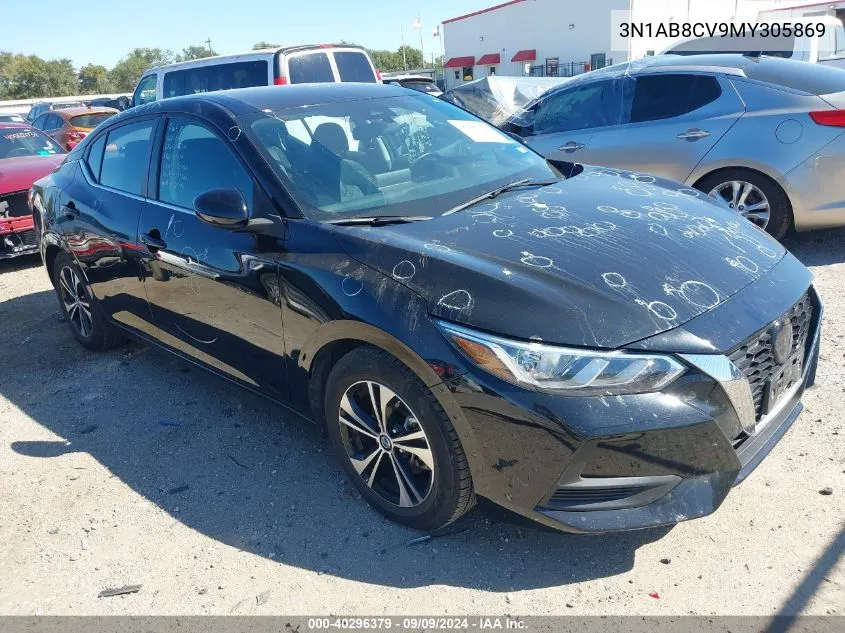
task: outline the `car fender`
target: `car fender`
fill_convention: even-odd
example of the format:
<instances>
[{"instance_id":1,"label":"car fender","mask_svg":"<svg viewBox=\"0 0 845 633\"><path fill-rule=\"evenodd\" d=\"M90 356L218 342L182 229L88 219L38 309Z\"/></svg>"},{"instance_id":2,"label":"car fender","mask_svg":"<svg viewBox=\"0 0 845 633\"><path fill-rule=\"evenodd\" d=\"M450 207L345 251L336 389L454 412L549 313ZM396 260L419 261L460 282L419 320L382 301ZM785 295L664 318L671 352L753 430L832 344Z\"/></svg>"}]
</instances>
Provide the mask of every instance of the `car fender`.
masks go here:
<instances>
[{"instance_id":1,"label":"car fender","mask_svg":"<svg viewBox=\"0 0 845 633\"><path fill-rule=\"evenodd\" d=\"M684 183L690 186L694 186L703 178L713 172L721 169L732 168L745 168L754 170L760 172L776 181L782 187L784 187L785 175L780 172L769 164L746 157L730 156L715 158L708 160L709 156L706 156L704 160L693 170Z\"/></svg>"},{"instance_id":2,"label":"car fender","mask_svg":"<svg viewBox=\"0 0 845 633\"><path fill-rule=\"evenodd\" d=\"M390 353L411 369L430 390L446 413L458 433L462 445L469 461L472 472L481 472L485 466L483 453L475 435L452 394L450 387L432 366L407 345L389 332L369 324L356 320L342 319L327 322L321 325L303 345L298 358L298 366L309 373L314 360L322 349L334 342L341 341L355 341L373 345ZM450 373L450 378L457 378L461 373Z\"/></svg>"}]
</instances>

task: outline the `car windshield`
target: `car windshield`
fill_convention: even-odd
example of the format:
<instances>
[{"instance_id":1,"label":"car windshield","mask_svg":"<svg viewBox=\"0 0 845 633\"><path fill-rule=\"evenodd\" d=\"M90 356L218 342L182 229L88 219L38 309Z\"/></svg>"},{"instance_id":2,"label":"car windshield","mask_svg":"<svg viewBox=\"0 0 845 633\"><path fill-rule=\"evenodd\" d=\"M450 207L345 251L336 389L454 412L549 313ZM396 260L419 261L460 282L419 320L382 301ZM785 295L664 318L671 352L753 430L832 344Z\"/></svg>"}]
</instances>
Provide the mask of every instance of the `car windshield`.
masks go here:
<instances>
[{"instance_id":1,"label":"car windshield","mask_svg":"<svg viewBox=\"0 0 845 633\"><path fill-rule=\"evenodd\" d=\"M434 93L440 93L441 91L438 87L435 82L424 80L407 80L400 83L402 86L407 88L416 90L421 92Z\"/></svg>"},{"instance_id":2,"label":"car windshield","mask_svg":"<svg viewBox=\"0 0 845 633\"><path fill-rule=\"evenodd\" d=\"M0 159L45 155L50 155L64 153L64 150L49 138L36 130L29 128L6 128L0 130Z\"/></svg>"},{"instance_id":3,"label":"car windshield","mask_svg":"<svg viewBox=\"0 0 845 633\"><path fill-rule=\"evenodd\" d=\"M25 123L25 119L23 116L15 114L0 114L0 122Z\"/></svg>"},{"instance_id":4,"label":"car windshield","mask_svg":"<svg viewBox=\"0 0 845 633\"><path fill-rule=\"evenodd\" d=\"M107 113L97 113L78 115L70 118L70 122L72 126L80 128L94 128L101 123L112 117L114 113L105 112Z\"/></svg>"},{"instance_id":5,"label":"car windshield","mask_svg":"<svg viewBox=\"0 0 845 633\"><path fill-rule=\"evenodd\" d=\"M522 179L547 180L559 177L544 159L509 136L457 107L426 95L420 94L324 104L253 115L243 122L267 160L308 217L323 220L333 220L376 215L405 216L435 216L500 186Z\"/></svg>"}]
</instances>

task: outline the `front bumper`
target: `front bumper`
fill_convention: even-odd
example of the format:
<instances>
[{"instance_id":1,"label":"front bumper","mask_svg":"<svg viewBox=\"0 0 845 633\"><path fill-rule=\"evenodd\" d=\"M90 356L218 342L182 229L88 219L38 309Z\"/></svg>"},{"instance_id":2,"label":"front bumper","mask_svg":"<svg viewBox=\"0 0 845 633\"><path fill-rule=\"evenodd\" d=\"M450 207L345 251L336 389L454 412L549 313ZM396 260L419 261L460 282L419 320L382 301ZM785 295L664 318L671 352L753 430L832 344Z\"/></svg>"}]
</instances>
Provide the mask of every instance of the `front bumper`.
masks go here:
<instances>
[{"instance_id":1,"label":"front bumper","mask_svg":"<svg viewBox=\"0 0 845 633\"><path fill-rule=\"evenodd\" d=\"M477 494L522 515L552 527L570 532L599 533L672 524L715 512L732 487L743 481L760 463L800 415L803 390L814 383L820 334L821 305L814 291L809 290L816 306L805 349L805 360L800 378L759 421L751 435L742 433L729 397L712 377L693 369L662 393L609 397L561 397L524 390L475 370L447 382L472 442L465 442ZM724 322L740 327L727 307ZM746 299L735 303L733 308L747 312ZM785 290L803 294L804 286ZM758 292L768 292L767 284L761 284ZM778 316L787 310L769 313Z\"/></svg>"},{"instance_id":2,"label":"front bumper","mask_svg":"<svg viewBox=\"0 0 845 633\"><path fill-rule=\"evenodd\" d=\"M786 192L792 206L795 229L799 231L811 230L845 226L845 192L841 186L841 177L845 167L845 134L843 134L801 163L778 180Z\"/></svg>"},{"instance_id":3,"label":"front bumper","mask_svg":"<svg viewBox=\"0 0 845 633\"><path fill-rule=\"evenodd\" d=\"M0 260L38 252L38 242L33 222L32 217L22 217L0 218Z\"/></svg>"},{"instance_id":4,"label":"front bumper","mask_svg":"<svg viewBox=\"0 0 845 633\"><path fill-rule=\"evenodd\" d=\"M0 259L4 259L37 252L39 247L33 219L26 202L27 192L16 192L0 196Z\"/></svg>"}]
</instances>

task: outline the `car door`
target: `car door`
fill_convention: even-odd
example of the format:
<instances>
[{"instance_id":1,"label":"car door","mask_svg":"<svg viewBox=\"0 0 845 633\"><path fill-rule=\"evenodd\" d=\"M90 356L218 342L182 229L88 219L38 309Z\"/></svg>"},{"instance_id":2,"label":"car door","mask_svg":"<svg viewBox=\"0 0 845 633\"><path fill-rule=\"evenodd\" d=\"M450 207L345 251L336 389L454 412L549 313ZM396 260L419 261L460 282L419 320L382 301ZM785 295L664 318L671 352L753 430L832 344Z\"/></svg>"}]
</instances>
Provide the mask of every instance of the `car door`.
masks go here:
<instances>
[{"instance_id":1,"label":"car door","mask_svg":"<svg viewBox=\"0 0 845 633\"><path fill-rule=\"evenodd\" d=\"M624 118L623 104L617 92L617 86L613 79L603 79L553 91L532 107L530 134L526 138L527 144L549 159L576 162L594 163L590 158L591 140L597 130L618 125Z\"/></svg>"},{"instance_id":2,"label":"car door","mask_svg":"<svg viewBox=\"0 0 845 633\"><path fill-rule=\"evenodd\" d=\"M285 355L278 287L276 239L248 232L237 232L209 225L199 219L193 209L193 201L200 194L211 189L227 187L240 190L252 210L266 205L263 194L230 141L212 125L200 119L182 115L168 117L157 144L151 195L141 214L138 241L144 244L144 274L146 294L163 343L184 355L226 376L278 399L287 400Z\"/></svg>"},{"instance_id":3,"label":"car door","mask_svg":"<svg viewBox=\"0 0 845 633\"><path fill-rule=\"evenodd\" d=\"M45 120L43 131L66 150L67 148L63 138L62 129L64 125L64 119L58 115L52 112L46 114L46 122Z\"/></svg>"},{"instance_id":4,"label":"car door","mask_svg":"<svg viewBox=\"0 0 845 633\"><path fill-rule=\"evenodd\" d=\"M683 183L707 153L744 113L744 105L731 85L723 78L714 75L699 73L653 73L624 78L623 95L634 95L627 119L623 124L610 128L597 130L591 139L586 162L656 175Z\"/></svg>"},{"instance_id":5,"label":"car door","mask_svg":"<svg viewBox=\"0 0 845 633\"><path fill-rule=\"evenodd\" d=\"M100 132L87 147L82 160L76 163L77 171L69 185L63 189L59 217L61 232L67 247L82 267L93 293L106 313L122 325L149 336L156 336L140 274L139 247L136 241L138 223L145 197L150 154L158 117L134 119Z\"/></svg>"}]
</instances>

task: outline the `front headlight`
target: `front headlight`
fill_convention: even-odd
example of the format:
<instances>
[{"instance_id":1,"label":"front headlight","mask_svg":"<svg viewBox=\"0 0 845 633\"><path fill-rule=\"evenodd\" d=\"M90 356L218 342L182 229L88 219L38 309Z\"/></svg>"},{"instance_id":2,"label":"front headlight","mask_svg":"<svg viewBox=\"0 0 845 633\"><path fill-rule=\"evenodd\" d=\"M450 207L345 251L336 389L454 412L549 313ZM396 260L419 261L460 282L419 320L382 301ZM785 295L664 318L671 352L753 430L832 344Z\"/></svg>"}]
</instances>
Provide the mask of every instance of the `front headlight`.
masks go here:
<instances>
[{"instance_id":1,"label":"front headlight","mask_svg":"<svg viewBox=\"0 0 845 633\"><path fill-rule=\"evenodd\" d=\"M685 367L671 356L657 354L597 351L548 345L537 342L525 342L506 339L443 322L437 322L440 329L461 352L481 368L509 382L534 389L569 395L615 395L652 392L660 390L684 373Z\"/></svg>"}]
</instances>

